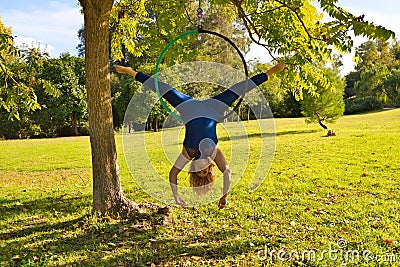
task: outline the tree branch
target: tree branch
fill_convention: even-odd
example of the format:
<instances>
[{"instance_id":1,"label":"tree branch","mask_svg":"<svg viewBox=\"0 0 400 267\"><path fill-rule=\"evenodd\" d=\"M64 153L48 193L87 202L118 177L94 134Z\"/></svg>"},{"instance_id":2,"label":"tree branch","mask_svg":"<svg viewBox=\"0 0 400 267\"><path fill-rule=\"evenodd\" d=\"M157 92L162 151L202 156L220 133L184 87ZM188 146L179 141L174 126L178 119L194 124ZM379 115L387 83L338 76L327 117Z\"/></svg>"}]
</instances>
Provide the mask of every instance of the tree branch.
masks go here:
<instances>
[{"instance_id":1,"label":"tree branch","mask_svg":"<svg viewBox=\"0 0 400 267\"><path fill-rule=\"evenodd\" d=\"M311 34L308 29L304 22L301 18L299 14L296 9L286 4L279 0L274 0L276 1L287 8L295 14L298 20L301 24L304 30L308 36L311 42L312 39L321 41L325 41L324 39L318 38L312 35Z\"/></svg>"},{"instance_id":2,"label":"tree branch","mask_svg":"<svg viewBox=\"0 0 400 267\"><path fill-rule=\"evenodd\" d=\"M249 13L250 16L254 15L258 15L268 13L273 12L282 8L286 6L281 6L271 9L266 10L259 12L255 11L254 13Z\"/></svg>"},{"instance_id":3,"label":"tree branch","mask_svg":"<svg viewBox=\"0 0 400 267\"><path fill-rule=\"evenodd\" d=\"M186 5L185 4L185 8L183 9L185 9L185 13L188 20L191 25L195 25L195 22L194 24L191 18Z\"/></svg>"},{"instance_id":4,"label":"tree branch","mask_svg":"<svg viewBox=\"0 0 400 267\"><path fill-rule=\"evenodd\" d=\"M258 31L256 27L245 13L245 12L241 6L239 1L233 0L232 1L232 2L237 9L239 18L241 19L248 33L251 40L255 43L265 48L273 59L276 59L268 45L260 42L262 36ZM258 39L257 41L255 37L254 38L253 32L257 35Z\"/></svg>"}]
</instances>

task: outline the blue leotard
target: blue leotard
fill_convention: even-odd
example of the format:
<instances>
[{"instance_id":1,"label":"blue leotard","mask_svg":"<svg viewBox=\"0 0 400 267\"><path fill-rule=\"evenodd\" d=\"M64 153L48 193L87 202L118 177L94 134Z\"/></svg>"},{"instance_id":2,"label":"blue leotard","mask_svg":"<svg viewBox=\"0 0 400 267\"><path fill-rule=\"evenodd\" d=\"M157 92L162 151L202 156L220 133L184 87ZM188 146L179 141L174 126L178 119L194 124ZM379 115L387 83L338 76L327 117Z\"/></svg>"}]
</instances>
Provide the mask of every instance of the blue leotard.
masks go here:
<instances>
[{"instance_id":1,"label":"blue leotard","mask_svg":"<svg viewBox=\"0 0 400 267\"><path fill-rule=\"evenodd\" d=\"M233 103L239 96L244 94L259 85L268 80L268 76L264 73L253 76L250 80L239 82L223 92L206 100L198 100L190 97L184 94L164 83L159 82L159 90L161 95L180 113L185 125L185 136L183 144L190 156L194 159L209 157L214 148L218 142L216 131L216 126L223 114ZM155 91L154 79L148 75L138 72L135 79Z\"/></svg>"}]
</instances>

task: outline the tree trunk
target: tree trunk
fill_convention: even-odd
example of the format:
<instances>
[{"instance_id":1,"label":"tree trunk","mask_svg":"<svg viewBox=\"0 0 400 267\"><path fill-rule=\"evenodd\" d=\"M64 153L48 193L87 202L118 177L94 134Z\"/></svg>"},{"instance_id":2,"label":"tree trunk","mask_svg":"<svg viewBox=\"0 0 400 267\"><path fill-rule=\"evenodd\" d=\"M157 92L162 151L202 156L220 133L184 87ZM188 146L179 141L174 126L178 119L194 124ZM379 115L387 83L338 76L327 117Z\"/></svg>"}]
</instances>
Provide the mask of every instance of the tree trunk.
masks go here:
<instances>
[{"instance_id":1,"label":"tree trunk","mask_svg":"<svg viewBox=\"0 0 400 267\"><path fill-rule=\"evenodd\" d=\"M148 119L146 122L146 129L147 131L151 131L152 129L152 123L151 119Z\"/></svg>"},{"instance_id":2,"label":"tree trunk","mask_svg":"<svg viewBox=\"0 0 400 267\"><path fill-rule=\"evenodd\" d=\"M321 120L318 120L319 125L323 128L325 129L329 129L328 128L327 126L323 124Z\"/></svg>"},{"instance_id":3,"label":"tree trunk","mask_svg":"<svg viewBox=\"0 0 400 267\"><path fill-rule=\"evenodd\" d=\"M78 113L76 112L72 112L71 117L71 124L72 132L74 136L78 136L79 135L78 126Z\"/></svg>"},{"instance_id":4,"label":"tree trunk","mask_svg":"<svg viewBox=\"0 0 400 267\"><path fill-rule=\"evenodd\" d=\"M153 126L154 132L157 132L158 130L158 119L156 115L153 121Z\"/></svg>"},{"instance_id":5,"label":"tree trunk","mask_svg":"<svg viewBox=\"0 0 400 267\"><path fill-rule=\"evenodd\" d=\"M80 0L84 12L85 42L86 83L89 120L90 139L92 154L93 194L93 212L107 213L114 215L124 215L138 209L137 205L125 197L122 190L120 182L120 174L117 159L116 147L114 135L110 84L109 61L109 22L110 12L113 4L113 0Z\"/></svg>"}]
</instances>

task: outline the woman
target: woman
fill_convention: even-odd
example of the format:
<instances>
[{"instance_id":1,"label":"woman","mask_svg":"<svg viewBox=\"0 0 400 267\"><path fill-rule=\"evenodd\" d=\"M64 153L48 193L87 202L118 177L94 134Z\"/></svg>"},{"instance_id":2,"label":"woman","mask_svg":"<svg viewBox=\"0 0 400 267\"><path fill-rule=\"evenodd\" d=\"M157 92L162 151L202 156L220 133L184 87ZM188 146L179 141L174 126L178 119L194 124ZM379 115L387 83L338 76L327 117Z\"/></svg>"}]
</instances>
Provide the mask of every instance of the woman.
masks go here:
<instances>
[{"instance_id":1,"label":"woman","mask_svg":"<svg viewBox=\"0 0 400 267\"><path fill-rule=\"evenodd\" d=\"M169 174L169 179L174 197L177 204L183 207L187 206L186 202L179 196L177 188L177 177L179 173L187 163L191 162L190 169L190 184L196 193L203 195L210 191L216 176L213 161L214 161L218 168L223 174L223 193L217 206L221 209L226 206L231 177L230 169L222 152L218 144L218 140L216 132L216 126L223 114L233 103L239 96L268 80L268 77L283 70L285 63L279 63L264 73L259 74L252 77L251 82L245 81L238 83L221 93L206 100L196 100L161 82L158 83L158 88L162 96L180 113L185 125L185 135L182 152L177 159ZM115 65L117 73L127 74L133 77L138 81L155 90L155 84L153 78L140 72L137 72L130 67Z\"/></svg>"}]
</instances>

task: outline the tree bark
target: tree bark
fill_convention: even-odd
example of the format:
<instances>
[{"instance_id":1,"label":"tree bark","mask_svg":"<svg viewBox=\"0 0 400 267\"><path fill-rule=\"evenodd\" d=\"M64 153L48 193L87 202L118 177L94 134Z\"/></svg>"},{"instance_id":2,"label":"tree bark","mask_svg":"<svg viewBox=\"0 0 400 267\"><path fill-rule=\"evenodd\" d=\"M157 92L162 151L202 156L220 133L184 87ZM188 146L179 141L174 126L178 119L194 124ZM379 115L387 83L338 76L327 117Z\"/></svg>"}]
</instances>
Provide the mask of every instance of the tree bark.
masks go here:
<instances>
[{"instance_id":1,"label":"tree bark","mask_svg":"<svg viewBox=\"0 0 400 267\"><path fill-rule=\"evenodd\" d=\"M86 83L89 118L90 139L92 154L93 196L93 212L99 212L103 214L124 215L138 209L137 205L125 197L122 190L120 182L120 173L117 158L116 147L114 135L110 84L109 61L109 21L110 13L114 0L79 0L84 12L85 44Z\"/></svg>"},{"instance_id":2,"label":"tree bark","mask_svg":"<svg viewBox=\"0 0 400 267\"><path fill-rule=\"evenodd\" d=\"M319 125L323 128L325 129L329 129L328 128L327 126L323 124L321 120L318 120Z\"/></svg>"},{"instance_id":3,"label":"tree bark","mask_svg":"<svg viewBox=\"0 0 400 267\"><path fill-rule=\"evenodd\" d=\"M158 131L158 120L157 116L155 116L153 122L153 124L154 128L153 126L154 132L156 132Z\"/></svg>"},{"instance_id":4,"label":"tree bark","mask_svg":"<svg viewBox=\"0 0 400 267\"><path fill-rule=\"evenodd\" d=\"M76 112L72 112L71 117L71 124L72 132L74 136L78 136L79 135L78 126L78 113Z\"/></svg>"}]
</instances>

